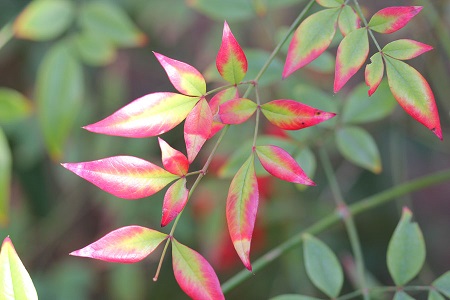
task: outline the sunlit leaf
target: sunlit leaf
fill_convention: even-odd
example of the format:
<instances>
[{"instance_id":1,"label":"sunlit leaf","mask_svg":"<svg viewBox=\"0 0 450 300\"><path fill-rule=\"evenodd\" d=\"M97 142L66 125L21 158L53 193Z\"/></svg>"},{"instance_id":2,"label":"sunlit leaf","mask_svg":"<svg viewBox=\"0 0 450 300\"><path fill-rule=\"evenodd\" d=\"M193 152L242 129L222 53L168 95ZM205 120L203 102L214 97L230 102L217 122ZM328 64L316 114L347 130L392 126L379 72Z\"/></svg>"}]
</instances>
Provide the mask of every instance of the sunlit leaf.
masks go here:
<instances>
[{"instance_id":1,"label":"sunlit leaf","mask_svg":"<svg viewBox=\"0 0 450 300\"><path fill-rule=\"evenodd\" d=\"M337 7L341 7L344 2L343 0L316 0L316 2L320 5L324 7L331 8Z\"/></svg>"},{"instance_id":2,"label":"sunlit leaf","mask_svg":"<svg viewBox=\"0 0 450 300\"><path fill-rule=\"evenodd\" d=\"M149 94L135 100L99 122L83 127L89 131L108 135L138 138L156 136L169 131L182 122L191 111L200 98L195 97L191 97L175 93L161 92Z\"/></svg>"},{"instance_id":3,"label":"sunlit leaf","mask_svg":"<svg viewBox=\"0 0 450 300\"><path fill-rule=\"evenodd\" d=\"M0 87L0 123L5 123L20 120L28 116L31 112L31 103L26 97L16 90L4 87Z\"/></svg>"},{"instance_id":4,"label":"sunlit leaf","mask_svg":"<svg viewBox=\"0 0 450 300\"><path fill-rule=\"evenodd\" d=\"M403 291L397 291L394 296L393 300L414 300L416 299L410 296L406 293Z\"/></svg>"},{"instance_id":5,"label":"sunlit leaf","mask_svg":"<svg viewBox=\"0 0 450 300\"><path fill-rule=\"evenodd\" d=\"M218 115L222 123L227 124L238 124L242 123L246 121L253 115L257 108L256 103L248 99L244 98L237 98L226 102L219 107L219 111Z\"/></svg>"},{"instance_id":6,"label":"sunlit leaf","mask_svg":"<svg viewBox=\"0 0 450 300\"><path fill-rule=\"evenodd\" d=\"M434 282L433 280L432 286L439 290L439 292L443 293L445 296L450 298L450 271L447 271L447 272L438 277Z\"/></svg>"},{"instance_id":7,"label":"sunlit leaf","mask_svg":"<svg viewBox=\"0 0 450 300\"><path fill-rule=\"evenodd\" d=\"M117 45L122 46L137 46L145 44L148 38L134 25L132 21L125 13L122 9L110 2L100 1L89 1L83 3L80 10L79 21L81 28L88 32L91 32L102 36Z\"/></svg>"},{"instance_id":8,"label":"sunlit leaf","mask_svg":"<svg viewBox=\"0 0 450 300\"><path fill-rule=\"evenodd\" d=\"M84 93L84 82L82 69L78 61L73 57L68 46L62 42L53 46L45 56L39 68L37 77L36 92L38 115L46 146L51 155L55 160L59 160L62 154L64 144L74 124L76 118L81 107Z\"/></svg>"},{"instance_id":9,"label":"sunlit leaf","mask_svg":"<svg viewBox=\"0 0 450 300\"><path fill-rule=\"evenodd\" d=\"M402 28L407 25L410 20L422 10L422 6L398 6L394 7L390 7L384 8L375 13L370 20L368 24L369 29L382 33L392 33Z\"/></svg>"},{"instance_id":10,"label":"sunlit leaf","mask_svg":"<svg viewBox=\"0 0 450 300\"><path fill-rule=\"evenodd\" d=\"M180 61L173 59L167 57L159 53L153 52L158 60L161 64L166 72L171 82L176 89L181 93L186 95L195 96L201 96L206 93L206 84L205 80L199 71L190 65Z\"/></svg>"},{"instance_id":11,"label":"sunlit leaf","mask_svg":"<svg viewBox=\"0 0 450 300\"><path fill-rule=\"evenodd\" d=\"M381 160L378 148L372 136L365 130L359 127L348 126L340 128L336 133L336 141L339 151L346 159L355 164L376 173L380 173L382 169Z\"/></svg>"},{"instance_id":12,"label":"sunlit leaf","mask_svg":"<svg viewBox=\"0 0 450 300\"><path fill-rule=\"evenodd\" d=\"M223 31L222 42L216 58L216 66L220 74L224 79L232 84L240 83L245 76L248 66L246 57L242 49L232 33L227 23L225 21Z\"/></svg>"},{"instance_id":13,"label":"sunlit leaf","mask_svg":"<svg viewBox=\"0 0 450 300\"><path fill-rule=\"evenodd\" d=\"M366 65L365 74L365 81L367 86L369 86L368 95L371 96L377 89L382 80L384 73L384 65L381 54L380 52L377 52L370 58L371 62L370 64Z\"/></svg>"},{"instance_id":14,"label":"sunlit leaf","mask_svg":"<svg viewBox=\"0 0 450 300\"><path fill-rule=\"evenodd\" d=\"M93 161L74 163L64 163L62 166L107 192L120 198L132 200L150 196L159 191L172 181L178 178L178 176L168 172L160 167L142 159L130 156L116 156Z\"/></svg>"},{"instance_id":15,"label":"sunlit leaf","mask_svg":"<svg viewBox=\"0 0 450 300\"><path fill-rule=\"evenodd\" d=\"M291 155L283 149L277 146L271 145L267 146L256 146L256 152L261 163L265 170L274 176L278 178L289 182L298 183L306 185L316 185L306 174Z\"/></svg>"},{"instance_id":16,"label":"sunlit leaf","mask_svg":"<svg viewBox=\"0 0 450 300\"><path fill-rule=\"evenodd\" d=\"M218 116L219 106L224 103L228 101L239 97L238 89L235 87L224 90L218 93L209 101L209 105L212 113L213 115L213 121L211 131L209 136L208 139L212 138L213 136L225 126L225 124L224 124L218 120Z\"/></svg>"},{"instance_id":17,"label":"sunlit leaf","mask_svg":"<svg viewBox=\"0 0 450 300\"><path fill-rule=\"evenodd\" d=\"M261 110L265 117L273 124L285 130L296 130L312 126L332 118L337 114L329 112L326 112L293 100L281 99L271 101L262 105L261 106Z\"/></svg>"},{"instance_id":18,"label":"sunlit leaf","mask_svg":"<svg viewBox=\"0 0 450 300\"><path fill-rule=\"evenodd\" d=\"M226 207L226 215L230 236L236 251L244 265L248 270L252 269L250 261L250 246L257 213L259 198L259 194L258 185L255 172L254 163L254 155L252 154L241 167L232 180L228 193Z\"/></svg>"},{"instance_id":19,"label":"sunlit leaf","mask_svg":"<svg viewBox=\"0 0 450 300\"><path fill-rule=\"evenodd\" d=\"M414 58L420 55L433 49L433 47L431 46L417 41L405 39L401 39L392 42L386 45L382 50L383 53L393 58L401 60L406 60Z\"/></svg>"},{"instance_id":20,"label":"sunlit leaf","mask_svg":"<svg viewBox=\"0 0 450 300\"><path fill-rule=\"evenodd\" d=\"M445 299L440 293L433 289L432 288L429 292L427 300L445 300Z\"/></svg>"},{"instance_id":21,"label":"sunlit leaf","mask_svg":"<svg viewBox=\"0 0 450 300\"><path fill-rule=\"evenodd\" d=\"M342 10L339 16L338 23L339 28L341 32L344 37L351 32L361 27L360 23L361 21L358 15L351 6L347 5L345 5L342 9Z\"/></svg>"},{"instance_id":22,"label":"sunlit leaf","mask_svg":"<svg viewBox=\"0 0 450 300\"><path fill-rule=\"evenodd\" d=\"M292 73L306 65L321 55L329 46L335 34L340 8L332 8L330 9L325 9L311 15L302 22L295 32L289 46L288 52L283 71L282 77L285 78L292 74Z\"/></svg>"},{"instance_id":23,"label":"sunlit leaf","mask_svg":"<svg viewBox=\"0 0 450 300\"><path fill-rule=\"evenodd\" d=\"M94 66L103 66L113 62L117 55L117 52L115 47L112 42L105 38L101 34L97 34L89 31L84 31L77 34L74 38L74 43L77 51L81 59L87 64Z\"/></svg>"},{"instance_id":24,"label":"sunlit leaf","mask_svg":"<svg viewBox=\"0 0 450 300\"><path fill-rule=\"evenodd\" d=\"M128 226L117 229L109 233L93 243L81 249L71 252L70 255L91 258L109 262L124 263L134 263L142 260L154 251L169 235L147 228L135 225L133 226Z\"/></svg>"},{"instance_id":25,"label":"sunlit leaf","mask_svg":"<svg viewBox=\"0 0 450 300\"><path fill-rule=\"evenodd\" d=\"M12 165L12 156L7 139L3 131L0 126L0 228L6 225L9 219L9 210L10 192Z\"/></svg>"},{"instance_id":26,"label":"sunlit leaf","mask_svg":"<svg viewBox=\"0 0 450 300\"><path fill-rule=\"evenodd\" d=\"M401 219L394 232L389 243L387 253L387 264L389 272L397 286L403 286L414 278L420 271L425 261L426 252L424 239L421 231L417 223L411 221L412 217L412 213L408 208L404 207Z\"/></svg>"},{"instance_id":27,"label":"sunlit leaf","mask_svg":"<svg viewBox=\"0 0 450 300\"><path fill-rule=\"evenodd\" d=\"M340 293L343 283L343 270L337 258L330 248L324 243L318 239L310 235L304 235L304 258L307 275L318 289L319 289L331 298L336 298Z\"/></svg>"},{"instance_id":28,"label":"sunlit leaf","mask_svg":"<svg viewBox=\"0 0 450 300\"><path fill-rule=\"evenodd\" d=\"M187 202L189 193L188 189L186 187L186 178L184 177L178 180L173 184L169 188L166 193L164 198L162 211L162 215L161 226L163 227L170 223L184 208Z\"/></svg>"},{"instance_id":29,"label":"sunlit leaf","mask_svg":"<svg viewBox=\"0 0 450 300\"><path fill-rule=\"evenodd\" d=\"M162 139L158 137L160 147L162 154L162 161L165 169L175 175L182 176L186 174L188 170L189 166L189 162L187 158L184 154L177 150L173 148L166 142Z\"/></svg>"},{"instance_id":30,"label":"sunlit leaf","mask_svg":"<svg viewBox=\"0 0 450 300\"><path fill-rule=\"evenodd\" d=\"M30 3L19 15L14 22L13 27L14 33L16 37L26 39L37 41L42 41L54 39L63 33L69 26L73 20L75 8L72 2L67 0L35 0Z\"/></svg>"},{"instance_id":31,"label":"sunlit leaf","mask_svg":"<svg viewBox=\"0 0 450 300\"><path fill-rule=\"evenodd\" d=\"M348 81L359 70L366 60L369 52L368 32L366 28L360 28L349 33L341 42L337 51L334 86L334 93L338 92Z\"/></svg>"},{"instance_id":32,"label":"sunlit leaf","mask_svg":"<svg viewBox=\"0 0 450 300\"><path fill-rule=\"evenodd\" d=\"M389 86L395 98L402 108L417 121L421 123L435 134L438 138L442 140L442 134L439 116L433 93L427 81L416 69L401 61L385 56L386 68Z\"/></svg>"},{"instance_id":33,"label":"sunlit leaf","mask_svg":"<svg viewBox=\"0 0 450 300\"><path fill-rule=\"evenodd\" d=\"M197 252L180 243L173 238L172 241L172 258L174 274L176 280L181 288L187 295L193 299L209 299L220 300L225 298L222 292L218 278L210 264Z\"/></svg>"},{"instance_id":34,"label":"sunlit leaf","mask_svg":"<svg viewBox=\"0 0 450 300\"><path fill-rule=\"evenodd\" d=\"M184 129L184 137L186 145L188 160L190 164L193 161L210 135L212 124L212 114L210 108L206 99L202 98L197 104L194 108L189 114L186 119Z\"/></svg>"},{"instance_id":35,"label":"sunlit leaf","mask_svg":"<svg viewBox=\"0 0 450 300\"><path fill-rule=\"evenodd\" d=\"M0 299L11 300L21 299L32 300L37 300L38 296L32 280L19 257L14 247L10 238L6 237L3 242L0 252Z\"/></svg>"}]
</instances>

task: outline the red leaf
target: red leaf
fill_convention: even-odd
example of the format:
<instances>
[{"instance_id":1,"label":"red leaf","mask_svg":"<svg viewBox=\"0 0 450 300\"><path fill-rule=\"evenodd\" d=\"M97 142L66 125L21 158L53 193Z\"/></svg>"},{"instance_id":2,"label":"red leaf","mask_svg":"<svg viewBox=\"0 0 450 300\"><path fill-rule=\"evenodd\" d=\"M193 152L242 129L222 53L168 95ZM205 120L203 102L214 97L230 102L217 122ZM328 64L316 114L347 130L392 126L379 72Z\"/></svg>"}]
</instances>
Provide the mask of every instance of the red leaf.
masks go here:
<instances>
[{"instance_id":1,"label":"red leaf","mask_svg":"<svg viewBox=\"0 0 450 300\"><path fill-rule=\"evenodd\" d=\"M168 235L151 229L139 226L127 226L114 230L95 242L81 249L71 252L70 255L91 258L109 262L126 263L134 263L142 260L154 251L160 243L167 239Z\"/></svg>"},{"instance_id":2,"label":"red leaf","mask_svg":"<svg viewBox=\"0 0 450 300\"><path fill-rule=\"evenodd\" d=\"M382 9L373 15L368 24L368 28L377 32L389 34L394 32L402 28L407 25L410 20L422 10L422 6L398 6L394 7L389 7Z\"/></svg>"},{"instance_id":3,"label":"red leaf","mask_svg":"<svg viewBox=\"0 0 450 300\"><path fill-rule=\"evenodd\" d=\"M246 121L253 115L257 108L257 105L252 101L248 99L244 98L238 98L226 102L220 106L218 115L223 124L240 124Z\"/></svg>"},{"instance_id":4,"label":"red leaf","mask_svg":"<svg viewBox=\"0 0 450 300\"><path fill-rule=\"evenodd\" d=\"M232 87L234 88L227 89L218 93L209 101L209 105L212 113L213 115L213 121L210 135L209 135L208 139L212 138L213 136L225 126L225 124L224 124L215 118L219 110L219 106L224 103L228 101L239 97L239 95L238 91L236 87Z\"/></svg>"},{"instance_id":5,"label":"red leaf","mask_svg":"<svg viewBox=\"0 0 450 300\"><path fill-rule=\"evenodd\" d=\"M247 61L246 57L242 49L232 33L226 21L225 21L223 30L223 34L221 46L218 53L216 60L216 65L218 70L220 74L224 79L232 84L238 84L244 78L248 68Z\"/></svg>"},{"instance_id":6,"label":"red leaf","mask_svg":"<svg viewBox=\"0 0 450 300\"><path fill-rule=\"evenodd\" d=\"M297 130L315 125L332 118L336 115L335 113L325 112L293 100L279 99L281 100L276 100L266 103L261 106L261 111L271 123L280 128L286 130Z\"/></svg>"},{"instance_id":7,"label":"red leaf","mask_svg":"<svg viewBox=\"0 0 450 300\"><path fill-rule=\"evenodd\" d=\"M167 57L159 53L153 52L154 54L165 70L171 82L176 89L181 93L186 95L195 96L201 96L206 93L206 84L205 80L202 75L198 70L186 63L176 60Z\"/></svg>"},{"instance_id":8,"label":"red leaf","mask_svg":"<svg viewBox=\"0 0 450 300\"><path fill-rule=\"evenodd\" d=\"M183 291L190 297L197 300L218 300L225 299L218 278L210 264L197 252L178 242L176 239L172 238L172 256L174 275L176 280Z\"/></svg>"},{"instance_id":9,"label":"red leaf","mask_svg":"<svg viewBox=\"0 0 450 300\"><path fill-rule=\"evenodd\" d=\"M162 154L162 161L165 169L173 174L180 176L184 176L188 172L189 164L187 157L179 151L173 148L166 142L162 139L158 137L158 139Z\"/></svg>"},{"instance_id":10,"label":"red leaf","mask_svg":"<svg viewBox=\"0 0 450 300\"><path fill-rule=\"evenodd\" d=\"M130 156L115 156L94 161L75 163L64 163L62 166L107 192L120 198L129 199L137 199L150 196L159 191L172 181L179 177L170 173L156 165L142 159Z\"/></svg>"},{"instance_id":11,"label":"red leaf","mask_svg":"<svg viewBox=\"0 0 450 300\"><path fill-rule=\"evenodd\" d=\"M277 146L271 145L266 146L256 146L256 152L261 163L265 170L274 176L280 179L291 182L296 183L307 185L314 186L315 184L306 174L291 155L283 149Z\"/></svg>"},{"instance_id":12,"label":"red leaf","mask_svg":"<svg viewBox=\"0 0 450 300\"><path fill-rule=\"evenodd\" d=\"M184 135L188 157L189 164L193 161L201 149L203 145L208 138L210 134L212 125L212 114L209 106L206 100L203 97L189 114L186 119L184 129Z\"/></svg>"},{"instance_id":13,"label":"red leaf","mask_svg":"<svg viewBox=\"0 0 450 300\"><path fill-rule=\"evenodd\" d=\"M236 251L244 265L248 270L252 269L249 256L250 254L250 246L255 223L259 199L258 185L254 165L254 157L253 153L241 167L234 177L232 181L228 192L226 208L226 214L229 233Z\"/></svg>"},{"instance_id":14,"label":"red leaf","mask_svg":"<svg viewBox=\"0 0 450 300\"><path fill-rule=\"evenodd\" d=\"M184 208L188 200L189 192L186 186L186 178L184 177L176 181L167 191L164 198L163 204L161 226L163 227L170 223Z\"/></svg>"},{"instance_id":15,"label":"red leaf","mask_svg":"<svg viewBox=\"0 0 450 300\"><path fill-rule=\"evenodd\" d=\"M157 136L172 129L184 120L200 98L195 97L191 97L174 93L160 92L162 93L152 93L137 99L120 109L108 117L96 123L82 127L90 131L108 135L138 138Z\"/></svg>"}]
</instances>

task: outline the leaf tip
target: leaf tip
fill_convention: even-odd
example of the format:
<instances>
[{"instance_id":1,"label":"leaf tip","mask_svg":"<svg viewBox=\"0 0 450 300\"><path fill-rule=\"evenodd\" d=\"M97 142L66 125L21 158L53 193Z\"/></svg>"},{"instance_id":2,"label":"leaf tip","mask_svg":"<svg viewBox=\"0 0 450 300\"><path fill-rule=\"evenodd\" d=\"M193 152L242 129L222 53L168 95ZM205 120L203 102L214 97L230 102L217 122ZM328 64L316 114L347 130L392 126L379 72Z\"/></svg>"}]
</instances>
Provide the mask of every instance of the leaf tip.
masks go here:
<instances>
[{"instance_id":1,"label":"leaf tip","mask_svg":"<svg viewBox=\"0 0 450 300\"><path fill-rule=\"evenodd\" d=\"M442 141L443 139L441 127L440 126L438 127L432 128L431 131Z\"/></svg>"}]
</instances>

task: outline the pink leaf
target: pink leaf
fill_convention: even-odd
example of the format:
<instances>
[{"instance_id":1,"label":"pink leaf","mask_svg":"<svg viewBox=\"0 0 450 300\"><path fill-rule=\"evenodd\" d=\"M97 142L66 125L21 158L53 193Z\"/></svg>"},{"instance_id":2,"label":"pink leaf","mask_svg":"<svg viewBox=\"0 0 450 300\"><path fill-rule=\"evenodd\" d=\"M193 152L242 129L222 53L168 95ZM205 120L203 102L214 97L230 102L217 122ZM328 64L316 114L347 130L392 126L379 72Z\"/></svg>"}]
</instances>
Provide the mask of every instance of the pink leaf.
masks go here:
<instances>
[{"instance_id":1,"label":"pink leaf","mask_svg":"<svg viewBox=\"0 0 450 300\"><path fill-rule=\"evenodd\" d=\"M184 129L184 135L188 157L189 164L193 161L201 149L203 145L209 136L211 131L212 121L212 114L209 106L206 99L202 98L186 118Z\"/></svg>"},{"instance_id":2,"label":"pink leaf","mask_svg":"<svg viewBox=\"0 0 450 300\"><path fill-rule=\"evenodd\" d=\"M212 138L216 133L222 129L225 125L217 119L215 118L219 110L219 106L224 103L228 101L239 97L239 95L238 91L236 87L232 87L234 88L227 89L218 93L209 101L209 105L212 113L213 115L213 121L210 135L209 135L208 139Z\"/></svg>"},{"instance_id":3,"label":"pink leaf","mask_svg":"<svg viewBox=\"0 0 450 300\"><path fill-rule=\"evenodd\" d=\"M176 239L172 238L172 258L174 274L176 280L183 291L190 297L197 300L218 300L225 299L218 278L210 264L197 252L178 242Z\"/></svg>"},{"instance_id":4,"label":"pink leaf","mask_svg":"<svg viewBox=\"0 0 450 300\"><path fill-rule=\"evenodd\" d=\"M265 170L274 176L280 179L291 182L296 183L307 185L314 186L315 184L306 174L291 155L283 149L277 146L271 145L266 146L256 146L256 152L261 163Z\"/></svg>"},{"instance_id":5,"label":"pink leaf","mask_svg":"<svg viewBox=\"0 0 450 300\"><path fill-rule=\"evenodd\" d=\"M216 65L218 70L220 74L224 79L232 84L239 84L244 77L247 71L248 66L246 57L242 49L232 33L227 23L225 21L223 31L222 42L216 60Z\"/></svg>"},{"instance_id":6,"label":"pink leaf","mask_svg":"<svg viewBox=\"0 0 450 300\"><path fill-rule=\"evenodd\" d=\"M115 230L109 233L95 242L81 249L71 252L70 255L91 258L109 262L124 263L134 263L142 260L154 251L160 243L167 239L168 235L151 229L139 226L127 226Z\"/></svg>"},{"instance_id":7,"label":"pink leaf","mask_svg":"<svg viewBox=\"0 0 450 300\"><path fill-rule=\"evenodd\" d=\"M332 118L336 115L335 113L325 112L293 100L279 99L281 100L276 100L266 103L261 106L261 111L270 122L281 129L288 130L297 130L315 125Z\"/></svg>"},{"instance_id":8,"label":"pink leaf","mask_svg":"<svg viewBox=\"0 0 450 300\"><path fill-rule=\"evenodd\" d=\"M188 172L189 164L187 157L179 151L173 148L166 142L162 139L158 137L158 139L162 154L162 161L165 169L173 174L180 176L184 176Z\"/></svg>"},{"instance_id":9,"label":"pink leaf","mask_svg":"<svg viewBox=\"0 0 450 300\"><path fill-rule=\"evenodd\" d=\"M433 49L433 47L429 45L417 41L406 39L401 39L392 42L386 45L382 50L383 53L387 55L396 59L402 60L406 60L414 58L424 53Z\"/></svg>"},{"instance_id":10,"label":"pink leaf","mask_svg":"<svg viewBox=\"0 0 450 300\"><path fill-rule=\"evenodd\" d=\"M159 191L172 181L179 177L170 173L156 165L142 159L130 156L115 156L94 161L75 163L64 163L62 166L107 192L120 198L129 199L137 199L150 196Z\"/></svg>"},{"instance_id":11,"label":"pink leaf","mask_svg":"<svg viewBox=\"0 0 450 300\"><path fill-rule=\"evenodd\" d=\"M359 70L366 60L369 52L369 46L367 28L360 28L349 33L341 42L338 48L337 52L335 72L334 91L336 94L348 81Z\"/></svg>"},{"instance_id":12,"label":"pink leaf","mask_svg":"<svg viewBox=\"0 0 450 300\"><path fill-rule=\"evenodd\" d=\"M381 54L380 52L376 52L371 58L370 57L371 63L366 66L365 73L365 79L366 85L370 87L369 88L368 95L371 96L376 90L380 84L382 80L384 73L384 65Z\"/></svg>"},{"instance_id":13,"label":"pink leaf","mask_svg":"<svg viewBox=\"0 0 450 300\"><path fill-rule=\"evenodd\" d=\"M161 64L165 70L170 80L173 85L180 93L191 96L201 96L206 93L206 84L205 80L202 75L198 70L186 63L176 60L167 57L159 53L153 52L158 60Z\"/></svg>"},{"instance_id":14,"label":"pink leaf","mask_svg":"<svg viewBox=\"0 0 450 300\"><path fill-rule=\"evenodd\" d=\"M186 187L186 178L184 177L176 181L167 191L164 198L163 204L161 226L163 227L170 223L184 208L188 200L189 191Z\"/></svg>"},{"instance_id":15,"label":"pink leaf","mask_svg":"<svg viewBox=\"0 0 450 300\"><path fill-rule=\"evenodd\" d=\"M302 22L295 32L289 46L288 52L282 75L283 79L287 77L297 70L303 67L321 55L329 46L335 34L340 7L336 8L325 9L311 15Z\"/></svg>"},{"instance_id":16,"label":"pink leaf","mask_svg":"<svg viewBox=\"0 0 450 300\"><path fill-rule=\"evenodd\" d=\"M252 269L250 261L250 246L257 213L259 198L259 194L254 165L254 155L252 154L237 172L232 181L228 192L226 208L226 214L229 232L236 251L244 265L248 270Z\"/></svg>"},{"instance_id":17,"label":"pink leaf","mask_svg":"<svg viewBox=\"0 0 450 300\"><path fill-rule=\"evenodd\" d=\"M223 124L240 124L246 121L253 115L257 108L257 105L252 101L248 99L244 98L237 98L226 102L220 106L218 115Z\"/></svg>"},{"instance_id":18,"label":"pink leaf","mask_svg":"<svg viewBox=\"0 0 450 300\"><path fill-rule=\"evenodd\" d=\"M402 28L407 25L410 20L422 10L422 6L398 6L394 7L389 7L382 9L373 15L368 24L368 28L377 32L389 34L394 32Z\"/></svg>"},{"instance_id":19,"label":"pink leaf","mask_svg":"<svg viewBox=\"0 0 450 300\"><path fill-rule=\"evenodd\" d=\"M137 138L156 136L166 132L172 129L183 121L198 101L199 97L191 97L174 93L162 92L164 93L152 93L137 99L120 109L108 117L96 123L83 127L92 132L110 135Z\"/></svg>"}]
</instances>

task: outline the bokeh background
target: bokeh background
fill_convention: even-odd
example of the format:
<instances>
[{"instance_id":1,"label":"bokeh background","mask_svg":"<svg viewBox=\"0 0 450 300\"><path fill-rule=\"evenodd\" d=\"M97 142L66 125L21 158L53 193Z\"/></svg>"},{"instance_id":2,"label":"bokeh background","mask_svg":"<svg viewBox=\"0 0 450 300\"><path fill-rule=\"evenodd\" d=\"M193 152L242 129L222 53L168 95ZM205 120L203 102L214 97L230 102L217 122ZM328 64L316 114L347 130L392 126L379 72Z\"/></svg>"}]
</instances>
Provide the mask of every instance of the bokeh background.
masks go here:
<instances>
[{"instance_id":1,"label":"bokeh background","mask_svg":"<svg viewBox=\"0 0 450 300\"><path fill-rule=\"evenodd\" d=\"M214 64L222 35L223 21L227 20L234 34L246 53L249 61L249 70L246 79L252 80L307 1L300 0L165 0L118 0L105 2L128 18L133 29L115 40L115 44L106 46L89 36L87 22L80 17L83 6L95 1L73 0L74 16L66 30L54 38L38 41L10 35L11 24L29 2L24 0L0 0L0 42L0 87L17 90L24 98L14 118L0 96L0 127L6 138L0 151L0 168L5 179L2 194L10 205L4 207L0 238L10 235L18 253L31 275L41 299L187 299L173 277L170 254L166 256L158 283L152 281L160 255L159 250L142 262L132 265L121 265L68 256L71 251L83 247L118 227L135 224L159 230L163 192L149 198L133 201L120 200L99 190L61 167L60 162L85 161L123 154L140 157L160 165L161 160L156 138L133 139L96 135L80 128L98 121L134 99L152 92L175 91L151 51L189 63L206 75L209 89L222 85ZM403 182L450 167L449 121L450 101L450 4L447 0L417 1L360 1L367 17L389 5L420 5L425 7L406 28L391 35L377 36L382 44L401 38L414 39L433 46L434 50L409 62L425 76L434 90L443 128L444 141L440 141L421 125L412 120L398 105L393 105L388 117L360 124L372 135L379 149L383 168L381 173L375 174L351 163L340 154L331 138L324 131L286 134L265 125L260 131L268 140L287 144L293 152L302 147L306 136L315 135L307 154L297 158L319 186L305 189L262 175L259 181L262 196L252 248L253 260L334 210L334 202L317 153L318 147L327 147L345 200L350 204ZM416 282L426 284L450 268L449 239L450 217L450 183L417 192L359 216L356 220L368 269L380 284L391 284L385 261L387 245L404 204L411 208L424 233L427 249L427 265ZM228 172L220 167L252 137L254 121L230 129L209 172L191 199L176 231L177 239L203 254L213 266L222 282L243 269L228 237L225 220L225 202L233 168ZM282 98L293 99L340 113L346 101L393 101L387 91L368 100L361 70L338 95L332 92L336 40L331 48L316 62L282 82L281 76L287 45L278 55L260 82L262 101ZM229 299L265 299L284 293L298 293L321 296L305 276L300 247L287 253L227 295ZM345 229L339 224L319 236L332 248L351 273L352 258ZM64 58L48 63L49 53L63 43L74 57L78 67L74 72ZM176 148L185 151L181 125L162 137ZM200 169L214 141L208 143L190 170ZM100 10L93 18L109 18ZM52 101L42 101L43 95L53 95ZM351 291L351 282L347 279L345 289ZM311 11L320 9L316 4Z\"/></svg>"}]
</instances>

